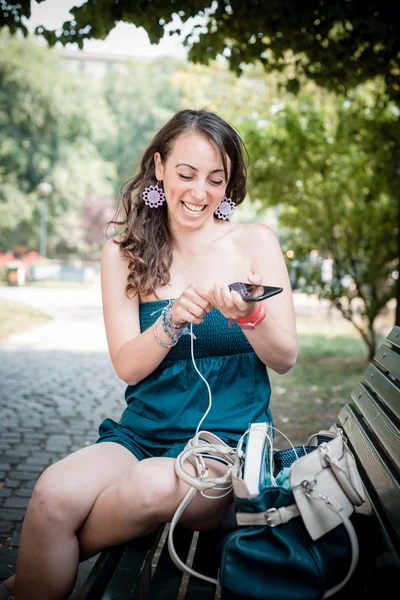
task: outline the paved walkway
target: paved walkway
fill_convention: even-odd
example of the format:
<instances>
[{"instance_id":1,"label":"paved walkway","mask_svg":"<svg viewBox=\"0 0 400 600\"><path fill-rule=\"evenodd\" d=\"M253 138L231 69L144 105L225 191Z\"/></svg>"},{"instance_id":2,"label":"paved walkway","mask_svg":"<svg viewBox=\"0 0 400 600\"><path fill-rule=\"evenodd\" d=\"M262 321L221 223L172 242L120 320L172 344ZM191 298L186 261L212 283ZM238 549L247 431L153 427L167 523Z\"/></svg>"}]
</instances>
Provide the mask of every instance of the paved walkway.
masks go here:
<instances>
[{"instance_id":1,"label":"paved walkway","mask_svg":"<svg viewBox=\"0 0 400 600\"><path fill-rule=\"evenodd\" d=\"M100 289L46 289L36 288L16 289L0 287L0 297L6 297L39 307L54 316L54 320L42 327L11 337L0 345L0 581L14 572L22 522L35 482L45 468L75 450L94 442L100 421L107 416L118 419L124 407L123 393L125 386L115 375L108 355L101 310ZM91 560L81 565L79 584L95 562Z\"/></svg>"}]
</instances>

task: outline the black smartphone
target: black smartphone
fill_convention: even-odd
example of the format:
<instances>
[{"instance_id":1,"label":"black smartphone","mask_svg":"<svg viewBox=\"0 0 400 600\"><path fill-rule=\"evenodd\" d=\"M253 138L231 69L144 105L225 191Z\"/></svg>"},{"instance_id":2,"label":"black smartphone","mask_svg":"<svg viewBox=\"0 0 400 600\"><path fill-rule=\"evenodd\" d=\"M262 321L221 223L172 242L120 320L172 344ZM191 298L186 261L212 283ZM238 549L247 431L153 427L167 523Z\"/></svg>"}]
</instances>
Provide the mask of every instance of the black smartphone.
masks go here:
<instances>
[{"instance_id":1,"label":"black smartphone","mask_svg":"<svg viewBox=\"0 0 400 600\"><path fill-rule=\"evenodd\" d=\"M234 291L238 292L245 301L254 302L260 301L278 294L284 290L280 287L267 286L250 284L248 283L236 282L228 285L230 291Z\"/></svg>"}]
</instances>

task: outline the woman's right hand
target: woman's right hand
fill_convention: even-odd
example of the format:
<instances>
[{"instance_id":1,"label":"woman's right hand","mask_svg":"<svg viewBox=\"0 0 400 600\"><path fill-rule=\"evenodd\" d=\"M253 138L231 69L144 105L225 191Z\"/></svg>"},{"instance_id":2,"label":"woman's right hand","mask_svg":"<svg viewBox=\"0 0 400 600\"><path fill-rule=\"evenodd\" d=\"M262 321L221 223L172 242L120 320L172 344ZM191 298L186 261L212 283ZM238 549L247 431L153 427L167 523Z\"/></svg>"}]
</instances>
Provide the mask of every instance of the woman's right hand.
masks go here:
<instances>
[{"instance_id":1,"label":"woman's right hand","mask_svg":"<svg viewBox=\"0 0 400 600\"><path fill-rule=\"evenodd\" d=\"M206 314L212 310L212 306L208 299L208 290L204 287L195 283L191 283L184 291L174 303L172 307L171 320L173 324L179 326L186 323L201 324Z\"/></svg>"}]
</instances>

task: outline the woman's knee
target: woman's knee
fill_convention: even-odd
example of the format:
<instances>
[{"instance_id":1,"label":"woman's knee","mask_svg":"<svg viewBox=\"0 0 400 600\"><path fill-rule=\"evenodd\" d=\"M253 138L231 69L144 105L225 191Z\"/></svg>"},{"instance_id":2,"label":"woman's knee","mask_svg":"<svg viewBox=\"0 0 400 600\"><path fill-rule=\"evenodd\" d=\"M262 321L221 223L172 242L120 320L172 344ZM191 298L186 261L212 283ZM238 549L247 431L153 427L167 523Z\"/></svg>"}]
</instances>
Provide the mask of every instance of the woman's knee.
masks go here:
<instances>
[{"instance_id":1,"label":"woman's knee","mask_svg":"<svg viewBox=\"0 0 400 600\"><path fill-rule=\"evenodd\" d=\"M171 513L181 501L182 491L173 469L169 463L161 464L154 459L146 459L133 467L120 481L117 485L117 489L120 506L132 509L132 518L140 517L160 521L168 519ZM185 483L185 492L187 487Z\"/></svg>"},{"instance_id":2,"label":"woman's knee","mask_svg":"<svg viewBox=\"0 0 400 600\"><path fill-rule=\"evenodd\" d=\"M60 525L64 523L68 523L72 526L78 526L77 519L81 512L79 509L85 502L84 497L77 487L73 480L55 464L47 468L39 478L34 488L29 505L29 514L39 521L51 525Z\"/></svg>"}]
</instances>

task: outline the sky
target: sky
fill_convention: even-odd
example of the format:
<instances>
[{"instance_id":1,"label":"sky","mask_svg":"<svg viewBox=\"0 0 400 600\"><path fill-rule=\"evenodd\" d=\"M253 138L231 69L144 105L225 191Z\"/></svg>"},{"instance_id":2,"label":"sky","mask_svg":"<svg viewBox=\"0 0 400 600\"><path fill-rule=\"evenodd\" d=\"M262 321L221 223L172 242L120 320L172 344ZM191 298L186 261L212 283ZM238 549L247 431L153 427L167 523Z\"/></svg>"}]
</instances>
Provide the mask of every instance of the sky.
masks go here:
<instances>
[{"instance_id":1,"label":"sky","mask_svg":"<svg viewBox=\"0 0 400 600\"><path fill-rule=\"evenodd\" d=\"M105 40L88 40L84 42L84 51L127 56L144 57L171 56L179 58L186 58L187 52L180 41L184 32L191 27L196 20L191 18L183 28L181 36L176 35L171 36L165 35L158 45L151 45L146 31L133 25L121 22L113 29ZM32 0L31 5L31 17L27 24L29 30L33 32L35 26L42 25L49 29L56 29L61 26L63 22L71 18L69 11L72 7L81 5L86 0L47 0L40 4ZM77 44L68 44L65 49L78 49ZM176 22L181 24L180 18L176 16Z\"/></svg>"}]
</instances>

